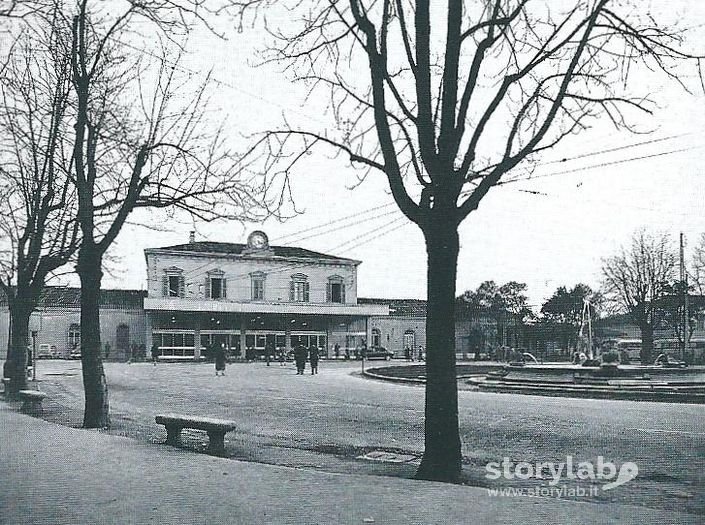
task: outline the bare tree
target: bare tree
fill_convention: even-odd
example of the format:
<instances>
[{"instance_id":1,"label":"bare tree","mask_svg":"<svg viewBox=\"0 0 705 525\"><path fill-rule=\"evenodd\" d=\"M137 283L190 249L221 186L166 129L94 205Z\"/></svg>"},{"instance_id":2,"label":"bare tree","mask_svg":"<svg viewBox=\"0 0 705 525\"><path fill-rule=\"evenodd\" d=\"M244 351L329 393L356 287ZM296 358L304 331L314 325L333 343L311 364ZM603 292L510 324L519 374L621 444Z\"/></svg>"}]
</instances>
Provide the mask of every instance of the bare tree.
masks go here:
<instances>
[{"instance_id":1,"label":"bare tree","mask_svg":"<svg viewBox=\"0 0 705 525\"><path fill-rule=\"evenodd\" d=\"M8 299L11 331L7 359L2 373L11 379L8 389L11 396L26 386L26 367L30 316L36 307L45 283L52 274L68 262L78 247L78 225L75 220L76 203L75 194L71 182L71 163L70 132L66 121L69 110L70 78L66 35L56 31L56 27L40 25L36 27L28 27L15 46L0 77L0 93L2 97L0 116L0 204L4 219L0 223L0 289Z\"/></svg>"},{"instance_id":2,"label":"bare tree","mask_svg":"<svg viewBox=\"0 0 705 525\"><path fill-rule=\"evenodd\" d=\"M236 168L220 128L209 128L205 118L207 80L187 96L189 85L178 64L180 47L173 45L179 30L187 28L188 20L198 18L196 2L179 4L166 0L131 2L122 12L85 0L80 0L70 24L71 38L71 79L76 105L73 153L78 204L78 220L82 236L76 269L81 282L81 344L86 402L83 423L86 428L109 426L108 389L101 358L99 308L103 261L107 250L114 241L132 211L139 208L170 208L184 211L203 221L225 218L241 220L257 220L275 212L285 196L277 193L272 181ZM151 37L162 35L163 47L156 53L135 52L135 28L140 20L149 22Z\"/></svg>"},{"instance_id":3,"label":"bare tree","mask_svg":"<svg viewBox=\"0 0 705 525\"><path fill-rule=\"evenodd\" d=\"M691 261L689 274L690 274L692 280L691 284L696 292L702 296L705 295L705 234L702 234L697 244L694 249Z\"/></svg>"},{"instance_id":4,"label":"bare tree","mask_svg":"<svg viewBox=\"0 0 705 525\"><path fill-rule=\"evenodd\" d=\"M677 257L672 245L670 237L666 234L651 235L642 230L634 234L630 248L623 248L618 255L603 260L603 288L606 299L616 305L618 310L629 315L641 330L642 346L640 357L643 365L652 362L654 330L660 322L662 312L661 305L663 300L671 291L671 284L676 269Z\"/></svg>"},{"instance_id":5,"label":"bare tree","mask_svg":"<svg viewBox=\"0 0 705 525\"><path fill-rule=\"evenodd\" d=\"M658 25L636 2L564 2L553 8L551 3L525 0L500 0L431 2L427 0L317 0L310 2L271 0L230 0L243 22L279 9L286 13L287 29L268 28L275 39L267 59L281 63L295 80L305 82L329 104L324 109L338 124L335 131L287 126L266 132L249 158L255 162L259 150L271 172L290 173L315 146L333 150L359 169L360 179L371 173L383 173L400 210L423 231L428 254L427 381L426 391L425 454L416 476L426 479L458 480L461 467L461 452L458 425L453 326L459 224L474 210L492 187L527 175L516 171L568 136L581 131L599 119L609 119L617 129L629 129L632 116L651 112L648 98L628 91L630 73L644 65L678 81L673 64L694 57L679 49L679 35Z\"/></svg>"}]
</instances>

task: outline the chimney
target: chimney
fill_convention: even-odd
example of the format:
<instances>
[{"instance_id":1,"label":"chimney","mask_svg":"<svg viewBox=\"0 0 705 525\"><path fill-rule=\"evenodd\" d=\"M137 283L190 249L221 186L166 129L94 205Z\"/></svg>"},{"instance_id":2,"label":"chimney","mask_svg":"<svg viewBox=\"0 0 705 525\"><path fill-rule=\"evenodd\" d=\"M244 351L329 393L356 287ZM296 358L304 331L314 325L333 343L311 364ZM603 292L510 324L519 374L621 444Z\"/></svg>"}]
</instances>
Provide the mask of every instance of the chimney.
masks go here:
<instances>
[{"instance_id":1,"label":"chimney","mask_svg":"<svg viewBox=\"0 0 705 525\"><path fill-rule=\"evenodd\" d=\"M189 236L189 244L191 244L195 243L195 231L190 231Z\"/></svg>"}]
</instances>

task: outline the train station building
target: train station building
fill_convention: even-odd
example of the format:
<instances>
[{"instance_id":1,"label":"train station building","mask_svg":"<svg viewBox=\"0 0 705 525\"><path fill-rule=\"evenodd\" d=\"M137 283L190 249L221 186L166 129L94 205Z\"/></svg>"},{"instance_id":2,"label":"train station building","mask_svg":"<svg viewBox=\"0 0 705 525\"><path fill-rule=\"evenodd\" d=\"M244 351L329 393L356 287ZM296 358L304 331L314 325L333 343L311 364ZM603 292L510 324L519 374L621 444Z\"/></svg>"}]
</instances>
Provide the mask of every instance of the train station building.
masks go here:
<instances>
[{"instance_id":1,"label":"train station building","mask_svg":"<svg viewBox=\"0 0 705 525\"><path fill-rule=\"evenodd\" d=\"M187 244L145 250L148 273L147 296L144 301L147 332L146 344L148 348L156 342L164 359L199 359L205 348L212 344L225 344L232 356L242 356L247 348L261 354L265 348L291 348L297 344L314 345L322 349L357 347L372 338L372 325L369 319L389 316L389 307L385 304L359 304L357 297L357 271L360 261L320 253L296 247L271 246L265 232L255 231L250 234L246 244L200 241L191 238Z\"/></svg>"}]
</instances>

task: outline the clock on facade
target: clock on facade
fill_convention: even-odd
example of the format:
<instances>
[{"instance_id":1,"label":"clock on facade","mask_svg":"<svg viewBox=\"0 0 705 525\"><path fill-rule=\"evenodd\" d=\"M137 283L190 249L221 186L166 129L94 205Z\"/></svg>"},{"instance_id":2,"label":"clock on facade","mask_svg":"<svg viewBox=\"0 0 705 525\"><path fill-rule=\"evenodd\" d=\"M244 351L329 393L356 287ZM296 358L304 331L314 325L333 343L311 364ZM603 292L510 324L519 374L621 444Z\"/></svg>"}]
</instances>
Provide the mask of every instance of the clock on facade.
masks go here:
<instances>
[{"instance_id":1,"label":"clock on facade","mask_svg":"<svg viewBox=\"0 0 705 525\"><path fill-rule=\"evenodd\" d=\"M268 237L264 232L260 231L253 231L248 237L247 244L249 248L256 249L264 249L268 248Z\"/></svg>"}]
</instances>

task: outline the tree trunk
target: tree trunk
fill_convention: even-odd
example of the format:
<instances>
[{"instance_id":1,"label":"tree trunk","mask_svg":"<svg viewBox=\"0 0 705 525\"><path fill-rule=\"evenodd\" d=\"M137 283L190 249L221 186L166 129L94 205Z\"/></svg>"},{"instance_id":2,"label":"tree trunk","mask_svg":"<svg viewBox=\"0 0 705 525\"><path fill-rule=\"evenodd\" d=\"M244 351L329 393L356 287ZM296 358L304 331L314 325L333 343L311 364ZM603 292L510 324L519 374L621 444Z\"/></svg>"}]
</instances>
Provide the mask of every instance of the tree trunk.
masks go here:
<instances>
[{"instance_id":1,"label":"tree trunk","mask_svg":"<svg viewBox=\"0 0 705 525\"><path fill-rule=\"evenodd\" d=\"M455 351L455 290L459 244L457 228L452 222L438 223L438 227L425 231L428 260L428 276L426 335L427 339L425 417L425 449L422 461L416 474L416 479L456 482L460 479L461 467L461 453L458 423L458 405Z\"/></svg>"},{"instance_id":2,"label":"tree trunk","mask_svg":"<svg viewBox=\"0 0 705 525\"><path fill-rule=\"evenodd\" d=\"M25 304L11 304L9 308L12 328L10 336L10 344L12 351L5 364L5 377L9 377L11 381L8 386L8 398L15 397L19 391L27 388L27 366L29 338L29 323L31 314L34 309ZM17 303L23 302L16 298L11 301Z\"/></svg>"},{"instance_id":3,"label":"tree trunk","mask_svg":"<svg viewBox=\"0 0 705 525\"><path fill-rule=\"evenodd\" d=\"M100 322L99 306L100 302L100 289L102 277L102 260L100 256L92 253L95 248L87 245L81 248L77 269L81 283L81 338L82 372L85 393L84 428L106 428L110 426L108 389L103 367L101 353Z\"/></svg>"},{"instance_id":4,"label":"tree trunk","mask_svg":"<svg viewBox=\"0 0 705 525\"><path fill-rule=\"evenodd\" d=\"M642 323L640 327L642 343L641 347L640 356L641 364L644 365L652 364L653 358L653 328L651 324L647 323Z\"/></svg>"}]
</instances>

